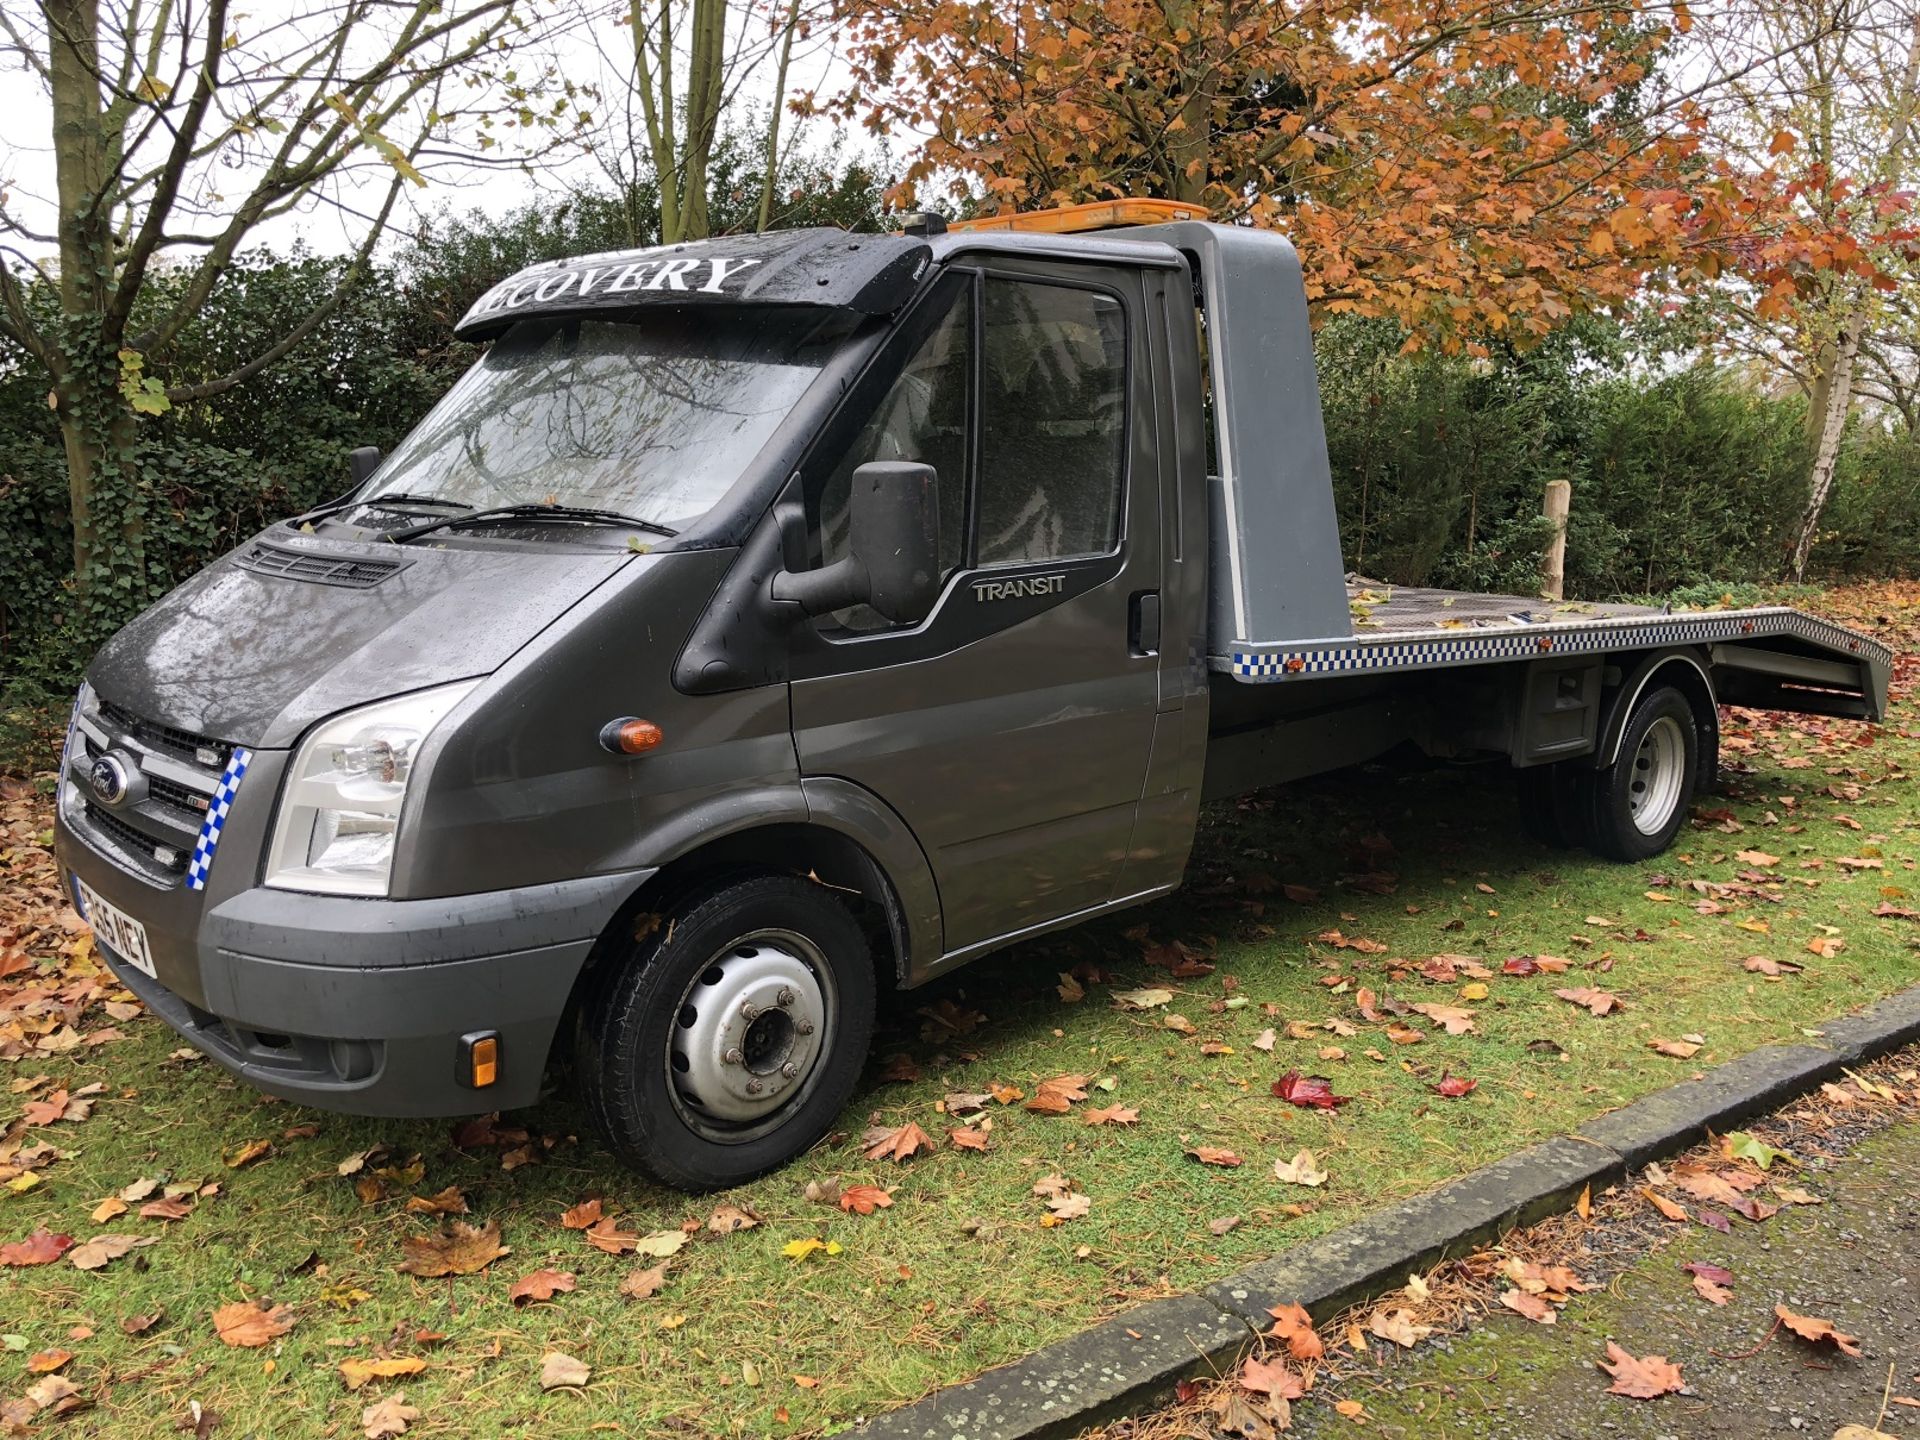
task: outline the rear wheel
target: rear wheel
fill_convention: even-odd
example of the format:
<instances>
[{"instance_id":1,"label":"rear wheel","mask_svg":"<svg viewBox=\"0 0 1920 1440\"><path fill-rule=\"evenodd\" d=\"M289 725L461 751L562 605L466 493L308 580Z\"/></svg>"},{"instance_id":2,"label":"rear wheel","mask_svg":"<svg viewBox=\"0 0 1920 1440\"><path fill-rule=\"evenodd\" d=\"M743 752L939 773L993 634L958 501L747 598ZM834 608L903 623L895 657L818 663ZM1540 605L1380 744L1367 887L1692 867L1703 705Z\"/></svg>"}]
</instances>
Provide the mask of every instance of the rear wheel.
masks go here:
<instances>
[{"instance_id":1,"label":"rear wheel","mask_svg":"<svg viewBox=\"0 0 1920 1440\"><path fill-rule=\"evenodd\" d=\"M1589 843L1598 853L1622 861L1644 860L1665 851L1683 826L1700 778L1700 750L1698 726L1690 702L1678 689L1663 685L1641 696L1628 718L1614 762L1593 772L1586 782Z\"/></svg>"},{"instance_id":2,"label":"rear wheel","mask_svg":"<svg viewBox=\"0 0 1920 1440\"><path fill-rule=\"evenodd\" d=\"M752 1179L805 1151L826 1133L853 1090L869 1045L876 997L869 947L855 919L828 890L792 876L765 875L732 881L693 895L633 946L623 962L610 967L579 1009L574 1065L585 1106L609 1145L622 1159L661 1182L686 1190L720 1189Z\"/></svg>"}]
</instances>

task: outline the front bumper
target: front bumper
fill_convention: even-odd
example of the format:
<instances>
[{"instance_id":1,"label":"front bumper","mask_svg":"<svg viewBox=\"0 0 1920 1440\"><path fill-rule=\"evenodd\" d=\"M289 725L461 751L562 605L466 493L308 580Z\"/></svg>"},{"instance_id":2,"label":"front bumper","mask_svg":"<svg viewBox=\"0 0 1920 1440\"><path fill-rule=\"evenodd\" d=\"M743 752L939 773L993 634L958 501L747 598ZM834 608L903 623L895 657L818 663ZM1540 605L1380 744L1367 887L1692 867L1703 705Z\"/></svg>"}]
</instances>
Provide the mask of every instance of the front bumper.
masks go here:
<instances>
[{"instance_id":1,"label":"front bumper","mask_svg":"<svg viewBox=\"0 0 1920 1440\"><path fill-rule=\"evenodd\" d=\"M251 887L207 898L206 907L183 926L184 891L160 892L91 848L61 823L56 846L62 866L111 903L148 923L159 979L149 977L109 951L101 950L117 979L195 1047L259 1090L315 1107L371 1116L423 1117L471 1114L532 1104L571 988L595 941L619 907L654 871L638 870L474 895L394 901L324 896ZM462 1036L493 1030L501 1039L500 1080L485 1089L468 1088L459 1072ZM229 875L243 867L239 854L221 854Z\"/></svg>"}]
</instances>

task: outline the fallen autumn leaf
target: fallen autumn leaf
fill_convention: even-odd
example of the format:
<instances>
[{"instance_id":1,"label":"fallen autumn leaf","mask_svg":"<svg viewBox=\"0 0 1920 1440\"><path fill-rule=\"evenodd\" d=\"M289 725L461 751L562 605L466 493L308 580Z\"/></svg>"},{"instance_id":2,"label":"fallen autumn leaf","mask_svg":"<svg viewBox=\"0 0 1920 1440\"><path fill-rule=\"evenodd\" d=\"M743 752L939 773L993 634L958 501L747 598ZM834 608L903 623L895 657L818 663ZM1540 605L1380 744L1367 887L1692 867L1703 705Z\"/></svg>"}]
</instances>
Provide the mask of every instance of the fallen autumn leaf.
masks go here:
<instances>
[{"instance_id":1,"label":"fallen autumn leaf","mask_svg":"<svg viewBox=\"0 0 1920 1440\"><path fill-rule=\"evenodd\" d=\"M55 1262L74 1245L73 1236L49 1232L45 1226L39 1226L23 1241L0 1246L0 1266L21 1267L45 1265Z\"/></svg>"},{"instance_id":2,"label":"fallen autumn leaf","mask_svg":"<svg viewBox=\"0 0 1920 1440\"><path fill-rule=\"evenodd\" d=\"M420 1418L421 1413L417 1408L406 1403L404 1393L398 1393L362 1410L361 1418L365 1440L391 1440L404 1434L411 1422Z\"/></svg>"},{"instance_id":3,"label":"fallen autumn leaf","mask_svg":"<svg viewBox=\"0 0 1920 1440\"><path fill-rule=\"evenodd\" d=\"M1405 1348L1410 1348L1432 1333L1434 1327L1415 1323L1412 1310L1404 1307L1389 1309L1383 1306L1375 1310L1369 1318L1367 1330L1375 1336Z\"/></svg>"},{"instance_id":4,"label":"fallen autumn leaf","mask_svg":"<svg viewBox=\"0 0 1920 1440\"><path fill-rule=\"evenodd\" d=\"M484 1226L477 1227L455 1220L435 1235L412 1235L401 1241L405 1257L398 1270L425 1278L471 1274L481 1271L510 1251L500 1243L500 1228L497 1220L488 1220Z\"/></svg>"},{"instance_id":5,"label":"fallen autumn leaf","mask_svg":"<svg viewBox=\"0 0 1920 1440\"><path fill-rule=\"evenodd\" d=\"M892 1197L885 1189L870 1185L854 1185L843 1188L838 1203L842 1210L864 1216L873 1214L876 1209L892 1207Z\"/></svg>"},{"instance_id":6,"label":"fallen autumn leaf","mask_svg":"<svg viewBox=\"0 0 1920 1440\"><path fill-rule=\"evenodd\" d=\"M542 1389L548 1391L560 1388L575 1388L585 1386L589 1380L591 1371L589 1366L576 1358L557 1351L551 1351L544 1354L539 1383Z\"/></svg>"},{"instance_id":7,"label":"fallen autumn leaf","mask_svg":"<svg viewBox=\"0 0 1920 1440\"><path fill-rule=\"evenodd\" d=\"M1856 1338L1840 1332L1831 1320L1797 1314L1783 1304L1776 1304L1775 1313L1781 1323L1792 1332L1811 1343L1829 1341L1848 1356L1859 1357L1862 1353Z\"/></svg>"},{"instance_id":8,"label":"fallen autumn leaf","mask_svg":"<svg viewBox=\"0 0 1920 1440\"><path fill-rule=\"evenodd\" d=\"M1317 1333L1307 1310L1296 1301L1290 1304L1269 1308L1268 1312L1276 1321L1268 1334L1286 1342L1290 1356L1295 1360L1304 1362L1319 1359L1324 1355L1324 1345Z\"/></svg>"},{"instance_id":9,"label":"fallen autumn leaf","mask_svg":"<svg viewBox=\"0 0 1920 1440\"><path fill-rule=\"evenodd\" d=\"M386 1379L420 1373L426 1369L426 1361L418 1357L405 1357L381 1359L366 1359L355 1357L340 1362L339 1372L349 1391L356 1391L374 1379Z\"/></svg>"},{"instance_id":10,"label":"fallen autumn leaf","mask_svg":"<svg viewBox=\"0 0 1920 1440\"><path fill-rule=\"evenodd\" d=\"M1500 1298L1504 1306L1536 1324L1551 1325L1557 1323L1558 1311L1554 1305L1541 1296L1523 1291L1510 1289L1504 1292Z\"/></svg>"},{"instance_id":11,"label":"fallen autumn leaf","mask_svg":"<svg viewBox=\"0 0 1920 1440\"><path fill-rule=\"evenodd\" d=\"M509 1301L517 1307L530 1303L550 1300L555 1294L574 1291L576 1285L575 1276L569 1272L542 1269L520 1278L512 1286L509 1292Z\"/></svg>"},{"instance_id":12,"label":"fallen autumn leaf","mask_svg":"<svg viewBox=\"0 0 1920 1440\"><path fill-rule=\"evenodd\" d=\"M1681 1390L1684 1384L1679 1367L1667 1361L1666 1357L1655 1355L1637 1358L1610 1340L1607 1345L1608 1360L1595 1363L1614 1379L1607 1392L1638 1399L1651 1399Z\"/></svg>"},{"instance_id":13,"label":"fallen autumn leaf","mask_svg":"<svg viewBox=\"0 0 1920 1440\"><path fill-rule=\"evenodd\" d=\"M1311 1151L1302 1148L1289 1160L1276 1160L1274 1167L1275 1178L1285 1183L1309 1187L1318 1187L1327 1181L1328 1173L1316 1167L1315 1158Z\"/></svg>"},{"instance_id":14,"label":"fallen autumn leaf","mask_svg":"<svg viewBox=\"0 0 1920 1440\"><path fill-rule=\"evenodd\" d=\"M1203 1164L1228 1168L1237 1168L1243 1163L1241 1157L1229 1149L1207 1146L1191 1147L1184 1153Z\"/></svg>"},{"instance_id":15,"label":"fallen autumn leaf","mask_svg":"<svg viewBox=\"0 0 1920 1440\"><path fill-rule=\"evenodd\" d=\"M665 1285L668 1269L668 1263L664 1262L649 1268L637 1268L623 1278L618 1288L621 1294L634 1299L647 1299L657 1294Z\"/></svg>"},{"instance_id":16,"label":"fallen autumn leaf","mask_svg":"<svg viewBox=\"0 0 1920 1440\"><path fill-rule=\"evenodd\" d=\"M1553 991L1556 997L1587 1009L1597 1017L1604 1017L1622 1007L1618 997L1606 991L1593 987L1560 988Z\"/></svg>"},{"instance_id":17,"label":"fallen autumn leaf","mask_svg":"<svg viewBox=\"0 0 1920 1440\"><path fill-rule=\"evenodd\" d=\"M931 1138L917 1123L910 1121L896 1127L871 1127L863 1135L866 1159L890 1159L898 1163L923 1150L931 1151L934 1147Z\"/></svg>"},{"instance_id":18,"label":"fallen autumn leaf","mask_svg":"<svg viewBox=\"0 0 1920 1440\"><path fill-rule=\"evenodd\" d=\"M1283 1363L1267 1361L1250 1356L1244 1363L1239 1377L1241 1385L1250 1391L1269 1395L1282 1400L1304 1399L1305 1390L1300 1377Z\"/></svg>"},{"instance_id":19,"label":"fallen autumn leaf","mask_svg":"<svg viewBox=\"0 0 1920 1440\"><path fill-rule=\"evenodd\" d=\"M1351 1101L1351 1097L1339 1096L1333 1093L1331 1081L1321 1077L1309 1077L1290 1070L1272 1085L1272 1093L1277 1097L1297 1106L1332 1110Z\"/></svg>"},{"instance_id":20,"label":"fallen autumn leaf","mask_svg":"<svg viewBox=\"0 0 1920 1440\"><path fill-rule=\"evenodd\" d=\"M213 1313L213 1323L219 1339L228 1346L258 1349L292 1330L295 1321L291 1307L284 1304L269 1306L251 1301L242 1301L221 1307Z\"/></svg>"},{"instance_id":21,"label":"fallen autumn leaf","mask_svg":"<svg viewBox=\"0 0 1920 1440\"><path fill-rule=\"evenodd\" d=\"M155 1237L105 1234L74 1247L67 1257L76 1268L84 1270L98 1269L136 1249L156 1243Z\"/></svg>"}]
</instances>

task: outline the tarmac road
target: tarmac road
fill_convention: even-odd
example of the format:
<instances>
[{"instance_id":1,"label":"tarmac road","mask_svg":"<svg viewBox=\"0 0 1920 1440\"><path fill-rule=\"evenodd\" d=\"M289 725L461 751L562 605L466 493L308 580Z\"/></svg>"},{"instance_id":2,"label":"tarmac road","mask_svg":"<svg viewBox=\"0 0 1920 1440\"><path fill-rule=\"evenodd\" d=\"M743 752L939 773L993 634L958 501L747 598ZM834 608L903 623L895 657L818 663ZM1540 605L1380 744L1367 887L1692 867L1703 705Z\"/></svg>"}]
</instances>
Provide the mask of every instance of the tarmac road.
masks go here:
<instances>
[{"instance_id":1,"label":"tarmac road","mask_svg":"<svg viewBox=\"0 0 1920 1440\"><path fill-rule=\"evenodd\" d=\"M1882 1131L1823 1170L1787 1179L1828 1197L1826 1205L1789 1207L1759 1226L1736 1219L1726 1237L1694 1224L1673 1227L1665 1242L1623 1270L1603 1292L1573 1298L1552 1327L1497 1312L1479 1319L1468 1333L1390 1360L1376 1374L1344 1380L1337 1394L1366 1403L1364 1422L1342 1419L1321 1402L1295 1406L1293 1434L1317 1437L1444 1437L1448 1440L1666 1440L1734 1440L1778 1436L1830 1437L1847 1424L1920 1439L1920 1409L1889 1403L1881 1420L1883 1393L1920 1399L1920 1124L1906 1122ZM1646 1402L1605 1393L1610 1378L1596 1368L1610 1337L1637 1356L1660 1354L1680 1365L1687 1390ZM1774 1304L1830 1320L1860 1343L1860 1359L1802 1341L1783 1328L1756 1350L1774 1321ZM1682 1265L1695 1259L1723 1266L1734 1274L1732 1302L1717 1308L1696 1295Z\"/></svg>"}]
</instances>

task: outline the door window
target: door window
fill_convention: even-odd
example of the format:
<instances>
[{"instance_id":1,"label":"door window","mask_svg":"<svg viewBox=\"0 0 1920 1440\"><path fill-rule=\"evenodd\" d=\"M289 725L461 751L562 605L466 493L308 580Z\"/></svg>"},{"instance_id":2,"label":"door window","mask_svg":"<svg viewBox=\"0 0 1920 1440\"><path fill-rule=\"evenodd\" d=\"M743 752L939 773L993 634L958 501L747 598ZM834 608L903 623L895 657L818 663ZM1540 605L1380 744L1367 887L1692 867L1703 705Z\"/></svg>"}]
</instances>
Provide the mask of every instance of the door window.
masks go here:
<instances>
[{"instance_id":1,"label":"door window","mask_svg":"<svg viewBox=\"0 0 1920 1440\"><path fill-rule=\"evenodd\" d=\"M1125 328L1121 304L1108 294L1075 287L989 277L984 291L980 461L977 564L984 566L1094 557L1109 554L1117 544L1125 436Z\"/></svg>"},{"instance_id":2,"label":"door window","mask_svg":"<svg viewBox=\"0 0 1920 1440\"><path fill-rule=\"evenodd\" d=\"M960 287L952 302L869 417L820 491L816 523L823 564L831 564L845 553L849 521L848 508L853 470L870 461L905 460L928 464L936 470L940 519L941 574L943 579L963 562L966 537L965 512L972 371L972 307L969 287ZM872 629L888 623L863 605L836 617L849 628Z\"/></svg>"},{"instance_id":3,"label":"door window","mask_svg":"<svg viewBox=\"0 0 1920 1440\"><path fill-rule=\"evenodd\" d=\"M852 473L861 463L903 459L931 465L937 475L942 580L963 566L989 567L1102 557L1118 545L1126 447L1126 325L1121 301L1106 292L1063 283L955 274L942 310L822 482L805 490L810 538L822 566L846 554ZM866 606L836 612L829 625L858 632L886 629L890 623Z\"/></svg>"}]
</instances>

